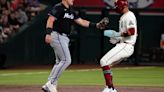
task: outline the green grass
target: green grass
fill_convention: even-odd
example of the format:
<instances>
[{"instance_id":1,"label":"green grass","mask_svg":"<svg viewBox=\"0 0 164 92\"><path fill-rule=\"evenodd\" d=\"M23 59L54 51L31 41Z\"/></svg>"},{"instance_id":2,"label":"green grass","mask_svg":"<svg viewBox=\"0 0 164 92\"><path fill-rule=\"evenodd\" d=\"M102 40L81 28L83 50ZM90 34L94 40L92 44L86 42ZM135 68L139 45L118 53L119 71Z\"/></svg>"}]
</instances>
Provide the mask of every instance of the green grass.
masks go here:
<instances>
[{"instance_id":1,"label":"green grass","mask_svg":"<svg viewBox=\"0 0 164 92\"><path fill-rule=\"evenodd\" d=\"M48 72L50 71L46 70L2 70L4 71L0 70L0 85L41 85L41 83L45 82L49 73Z\"/></svg>"},{"instance_id":2,"label":"green grass","mask_svg":"<svg viewBox=\"0 0 164 92\"><path fill-rule=\"evenodd\" d=\"M164 86L164 67L142 67L138 68L131 68L115 69L114 71L114 75L116 78L115 77L114 81L117 85L130 86Z\"/></svg>"},{"instance_id":3,"label":"green grass","mask_svg":"<svg viewBox=\"0 0 164 92\"><path fill-rule=\"evenodd\" d=\"M124 67L122 68L113 68L114 84L118 86L159 86L164 87L164 67ZM45 83L49 74L50 70L0 70L0 85L41 85ZM104 81L102 73L103 72L99 69L95 69L91 70L68 70L64 72L59 81L59 85L104 85Z\"/></svg>"}]
</instances>

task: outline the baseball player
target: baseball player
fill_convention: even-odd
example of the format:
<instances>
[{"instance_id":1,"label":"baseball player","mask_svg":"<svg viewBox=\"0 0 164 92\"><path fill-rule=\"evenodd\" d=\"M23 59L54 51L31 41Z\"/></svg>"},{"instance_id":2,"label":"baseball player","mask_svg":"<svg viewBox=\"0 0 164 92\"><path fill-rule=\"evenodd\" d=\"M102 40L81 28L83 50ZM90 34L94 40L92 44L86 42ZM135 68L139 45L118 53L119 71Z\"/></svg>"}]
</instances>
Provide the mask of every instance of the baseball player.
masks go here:
<instances>
[{"instance_id":1,"label":"baseball player","mask_svg":"<svg viewBox=\"0 0 164 92\"><path fill-rule=\"evenodd\" d=\"M83 19L78 16L72 8L74 0L62 0L60 3L56 4L53 8L48 14L49 16L47 21L46 30L45 42L49 44L53 48L56 58L56 63L53 68L48 78L48 80L46 84L42 86L42 90L45 92L57 92L57 84L58 80L62 73L71 63L71 57L68 45L70 40L69 40L68 36L70 32L70 28L72 23L75 22L80 25L84 27L103 29L104 29L107 24L108 20L107 22L108 19L103 19L98 23L93 23L89 21Z\"/></svg>"},{"instance_id":2,"label":"baseball player","mask_svg":"<svg viewBox=\"0 0 164 92\"><path fill-rule=\"evenodd\" d=\"M105 30L104 32L104 36L110 37L110 42L114 44L116 44L117 45L104 55L100 61L101 66L103 71L105 80L106 82L106 86L103 91L104 92L117 92L113 85L112 78L111 66L112 66L118 63L124 59L129 57L133 54L134 50L134 46L136 42L137 36L137 27L136 18L134 14L130 11L129 10L128 5L128 1L126 0L115 0L115 4L116 10L118 13L122 14L122 15L119 21L119 32L117 32L113 30Z\"/></svg>"}]
</instances>

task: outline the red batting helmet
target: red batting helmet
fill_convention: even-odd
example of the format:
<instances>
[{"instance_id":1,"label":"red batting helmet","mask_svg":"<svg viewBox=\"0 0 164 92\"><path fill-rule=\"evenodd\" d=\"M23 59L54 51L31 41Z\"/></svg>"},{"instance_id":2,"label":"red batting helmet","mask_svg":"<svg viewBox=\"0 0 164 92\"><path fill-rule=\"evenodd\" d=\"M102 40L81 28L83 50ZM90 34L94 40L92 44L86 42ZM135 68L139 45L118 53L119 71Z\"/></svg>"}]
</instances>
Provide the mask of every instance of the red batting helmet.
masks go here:
<instances>
[{"instance_id":1,"label":"red batting helmet","mask_svg":"<svg viewBox=\"0 0 164 92\"><path fill-rule=\"evenodd\" d=\"M125 6L128 6L128 1L126 0L116 0L115 3L116 10L118 13L122 13L122 9L123 10Z\"/></svg>"}]
</instances>

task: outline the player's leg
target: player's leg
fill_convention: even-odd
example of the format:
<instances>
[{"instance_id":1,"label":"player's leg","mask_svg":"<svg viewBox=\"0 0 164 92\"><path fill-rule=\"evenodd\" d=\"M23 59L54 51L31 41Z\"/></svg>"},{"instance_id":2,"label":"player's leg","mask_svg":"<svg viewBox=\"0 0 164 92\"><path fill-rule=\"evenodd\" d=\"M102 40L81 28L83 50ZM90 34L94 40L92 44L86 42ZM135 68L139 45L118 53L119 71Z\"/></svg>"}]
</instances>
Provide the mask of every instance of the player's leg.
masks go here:
<instances>
[{"instance_id":1,"label":"player's leg","mask_svg":"<svg viewBox=\"0 0 164 92\"><path fill-rule=\"evenodd\" d=\"M119 55L116 54L120 54L119 53L122 49L120 46L116 45L115 47L110 50L110 51L106 53L100 61L101 66L103 70L104 76L106 83L106 85L110 88L114 88L112 80L112 72L111 68L113 61L109 59L113 59L114 56L115 57ZM116 57L118 58L114 58L115 60L116 59L118 59L114 61L118 61L122 58L120 57Z\"/></svg>"},{"instance_id":2,"label":"player's leg","mask_svg":"<svg viewBox=\"0 0 164 92\"><path fill-rule=\"evenodd\" d=\"M56 37L57 36L54 41L51 45L52 46L54 50L56 55L57 55L60 61L53 67L55 67L53 71L52 71L53 73L51 78L51 82L55 85L57 84L58 79L62 73L71 63L71 58L70 54L69 47L68 48L69 41L68 37L64 36L61 35L57 33Z\"/></svg>"},{"instance_id":3,"label":"player's leg","mask_svg":"<svg viewBox=\"0 0 164 92\"><path fill-rule=\"evenodd\" d=\"M114 88L112 80L112 73L111 66L118 63L124 59L125 58L129 57L133 52L133 48L131 49L129 49L129 47L127 44L121 43L119 44L118 44L105 55L104 56L100 61L101 66L103 70L105 81L106 79L106 84L108 87L109 88L115 89ZM128 48L128 51L125 50L127 50Z\"/></svg>"},{"instance_id":4,"label":"player's leg","mask_svg":"<svg viewBox=\"0 0 164 92\"><path fill-rule=\"evenodd\" d=\"M56 67L58 64L60 60L59 59L59 58L56 53L57 53L54 49L55 55L56 59L55 57L56 61L55 59L56 62L54 66L53 65L53 69L52 69L50 74L48 78L48 81L50 81L52 77L53 74L54 76L54 72L56 68Z\"/></svg>"},{"instance_id":5,"label":"player's leg","mask_svg":"<svg viewBox=\"0 0 164 92\"><path fill-rule=\"evenodd\" d=\"M50 45L51 45L51 46L54 50L56 56L58 60L56 60L56 63L53 68L51 72L49 77L49 81L42 87L42 91L43 90L47 92L57 92L56 88L57 82L59 77L66 68L70 65L71 61L70 53L68 47L69 40L68 37L61 36L60 34L56 32L52 32L51 35L53 39L53 40Z\"/></svg>"},{"instance_id":6,"label":"player's leg","mask_svg":"<svg viewBox=\"0 0 164 92\"><path fill-rule=\"evenodd\" d=\"M54 68L52 69L50 74L48 78L48 80L46 84L42 86L42 90L44 90L44 92L50 91L48 87L47 88L48 85L51 86L56 89L57 84L56 82L56 85L50 85L49 81L50 82L52 78L52 74L53 75L57 65L59 63L59 59L57 55L55 53L56 58L55 62L56 60L56 64L52 67ZM55 51L54 50L54 52L55 52ZM57 91L58 90L56 90L56 91Z\"/></svg>"},{"instance_id":7,"label":"player's leg","mask_svg":"<svg viewBox=\"0 0 164 92\"><path fill-rule=\"evenodd\" d=\"M104 55L100 61L101 66L105 66L108 65L113 66L115 64L119 63L120 61L121 60L130 56L131 56L134 50L134 47L131 45L124 43L120 43L118 44L108 52Z\"/></svg>"}]
</instances>

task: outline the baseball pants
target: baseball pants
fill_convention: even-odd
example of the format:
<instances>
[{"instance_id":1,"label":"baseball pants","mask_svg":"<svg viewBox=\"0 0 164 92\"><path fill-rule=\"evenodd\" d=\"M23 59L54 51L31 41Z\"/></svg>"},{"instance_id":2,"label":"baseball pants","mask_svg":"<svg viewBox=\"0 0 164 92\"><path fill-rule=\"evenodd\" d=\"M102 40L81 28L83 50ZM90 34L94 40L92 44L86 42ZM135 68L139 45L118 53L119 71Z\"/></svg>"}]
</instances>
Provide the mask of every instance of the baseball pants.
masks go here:
<instances>
[{"instance_id":1,"label":"baseball pants","mask_svg":"<svg viewBox=\"0 0 164 92\"><path fill-rule=\"evenodd\" d=\"M69 49L69 41L70 41L66 34L60 34L54 31L51 33L51 35L53 40L50 44L54 51L56 59L56 63L53 68L49 76L48 80L55 85L57 85L57 82L59 78L62 73L71 63L71 57Z\"/></svg>"},{"instance_id":2,"label":"baseball pants","mask_svg":"<svg viewBox=\"0 0 164 92\"><path fill-rule=\"evenodd\" d=\"M133 54L134 50L134 46L132 44L124 43L117 43L119 44L115 44L117 45L104 55L100 61L101 67L109 65L111 66L116 64L120 62L124 59L129 57Z\"/></svg>"}]
</instances>

